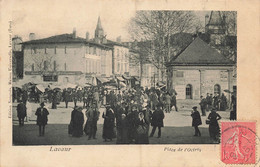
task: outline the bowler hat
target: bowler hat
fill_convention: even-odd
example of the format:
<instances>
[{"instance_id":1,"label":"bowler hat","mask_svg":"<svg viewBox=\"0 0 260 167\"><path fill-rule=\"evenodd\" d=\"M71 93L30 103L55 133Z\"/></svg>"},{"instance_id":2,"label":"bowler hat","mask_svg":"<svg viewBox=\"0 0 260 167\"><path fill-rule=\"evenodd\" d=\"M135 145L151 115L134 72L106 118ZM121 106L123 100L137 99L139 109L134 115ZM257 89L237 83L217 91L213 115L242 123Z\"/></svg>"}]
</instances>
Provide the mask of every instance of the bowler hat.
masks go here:
<instances>
[{"instance_id":1,"label":"bowler hat","mask_svg":"<svg viewBox=\"0 0 260 167\"><path fill-rule=\"evenodd\" d=\"M195 107L192 107L192 109L197 109L197 106L193 106Z\"/></svg>"},{"instance_id":2,"label":"bowler hat","mask_svg":"<svg viewBox=\"0 0 260 167\"><path fill-rule=\"evenodd\" d=\"M210 110L215 111L216 111L218 110L214 107Z\"/></svg>"}]
</instances>

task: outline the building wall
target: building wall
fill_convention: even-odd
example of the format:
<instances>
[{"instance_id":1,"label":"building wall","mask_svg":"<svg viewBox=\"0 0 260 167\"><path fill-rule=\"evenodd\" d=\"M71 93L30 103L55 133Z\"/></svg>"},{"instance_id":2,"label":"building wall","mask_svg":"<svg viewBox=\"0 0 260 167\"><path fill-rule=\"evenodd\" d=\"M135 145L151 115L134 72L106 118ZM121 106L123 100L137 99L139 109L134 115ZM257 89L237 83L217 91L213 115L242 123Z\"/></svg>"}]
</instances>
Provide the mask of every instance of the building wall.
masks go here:
<instances>
[{"instance_id":1,"label":"building wall","mask_svg":"<svg viewBox=\"0 0 260 167\"><path fill-rule=\"evenodd\" d=\"M120 46L116 46L115 44L114 49L113 62L114 74L118 74L122 75L128 72L129 72L129 49L125 47Z\"/></svg>"},{"instance_id":2,"label":"building wall","mask_svg":"<svg viewBox=\"0 0 260 167\"><path fill-rule=\"evenodd\" d=\"M112 73L112 50L105 49L104 47L90 46L83 44L39 44L37 45L26 45L24 49L24 59L25 71L44 71L44 61L48 61L48 69L45 71L55 71L76 72L80 72L84 74L89 73L97 75L105 74L103 75L110 76ZM67 76L63 74L58 76L58 82L66 82L68 81L74 83L78 82L78 74L75 74L75 76L69 75ZM25 76L30 79L34 78L42 82L41 76L29 76ZM53 67L56 66L56 68Z\"/></svg>"},{"instance_id":3,"label":"building wall","mask_svg":"<svg viewBox=\"0 0 260 167\"><path fill-rule=\"evenodd\" d=\"M25 71L32 71L32 66L34 63L34 71L39 71L43 70L43 61L48 61L48 71L53 71L54 69L54 61L56 61L56 71L82 71L82 73L85 69L85 61L81 61L84 59L85 51L83 45L84 44L40 44L36 45L26 45L24 49L24 57ZM42 68L39 68L40 64L42 64Z\"/></svg>"},{"instance_id":4,"label":"building wall","mask_svg":"<svg viewBox=\"0 0 260 167\"><path fill-rule=\"evenodd\" d=\"M176 91L178 95L177 94L177 99L187 99L186 92L187 85L191 85L192 93L192 99L196 100L200 99L201 95L205 97L207 93L212 93L214 96L214 86L219 84L220 88L220 94L224 93L230 99L229 95L224 92L225 89L230 90L232 91L232 87L234 84L232 81L232 68L228 67L221 67L217 68L213 67L202 67L204 68L196 67L191 67L181 68L175 67L173 70L173 87Z\"/></svg>"},{"instance_id":5,"label":"building wall","mask_svg":"<svg viewBox=\"0 0 260 167\"><path fill-rule=\"evenodd\" d=\"M141 73L140 64L139 58L139 54L133 52L129 52L129 75L131 76L135 76L140 77Z\"/></svg>"}]
</instances>

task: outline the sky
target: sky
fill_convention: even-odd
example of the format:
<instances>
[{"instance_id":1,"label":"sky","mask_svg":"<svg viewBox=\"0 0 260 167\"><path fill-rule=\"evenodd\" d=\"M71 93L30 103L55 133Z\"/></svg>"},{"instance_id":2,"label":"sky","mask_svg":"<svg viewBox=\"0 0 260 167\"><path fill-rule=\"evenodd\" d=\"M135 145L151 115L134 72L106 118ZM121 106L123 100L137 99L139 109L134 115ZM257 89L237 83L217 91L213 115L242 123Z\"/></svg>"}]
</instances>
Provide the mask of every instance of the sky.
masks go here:
<instances>
[{"instance_id":1,"label":"sky","mask_svg":"<svg viewBox=\"0 0 260 167\"><path fill-rule=\"evenodd\" d=\"M127 28L130 18L134 16L136 10L138 10L136 3L132 1L110 1L90 0L86 1L78 0L71 1L69 0L65 1L51 0L40 1L26 0L20 0L15 3L13 9L13 34L22 37L23 41L29 40L29 33L35 33L37 39L44 38L55 35L67 33L72 33L74 27L76 29L78 37L85 37L86 32L89 32L91 38L93 38L98 18L100 15L102 26L108 39L115 40L119 36L121 36L123 41L131 40L129 34L128 36ZM199 12L198 14L204 25L204 17L207 12Z\"/></svg>"}]
</instances>

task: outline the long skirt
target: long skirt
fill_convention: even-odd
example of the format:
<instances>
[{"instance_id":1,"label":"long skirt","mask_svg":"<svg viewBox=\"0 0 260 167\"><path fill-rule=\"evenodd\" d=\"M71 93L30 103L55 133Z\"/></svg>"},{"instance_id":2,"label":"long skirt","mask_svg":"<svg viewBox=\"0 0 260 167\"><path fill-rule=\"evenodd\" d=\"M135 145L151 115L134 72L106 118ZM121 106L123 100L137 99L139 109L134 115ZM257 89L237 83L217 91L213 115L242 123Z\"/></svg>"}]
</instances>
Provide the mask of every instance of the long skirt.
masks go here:
<instances>
[{"instance_id":1,"label":"long skirt","mask_svg":"<svg viewBox=\"0 0 260 167\"><path fill-rule=\"evenodd\" d=\"M218 124L216 125L209 125L209 133L211 138L216 140L219 135L220 131L219 125Z\"/></svg>"},{"instance_id":2,"label":"long skirt","mask_svg":"<svg viewBox=\"0 0 260 167\"><path fill-rule=\"evenodd\" d=\"M83 135L83 125L79 124L75 124L77 125L73 125L73 127L72 136L77 137L79 137Z\"/></svg>"}]
</instances>

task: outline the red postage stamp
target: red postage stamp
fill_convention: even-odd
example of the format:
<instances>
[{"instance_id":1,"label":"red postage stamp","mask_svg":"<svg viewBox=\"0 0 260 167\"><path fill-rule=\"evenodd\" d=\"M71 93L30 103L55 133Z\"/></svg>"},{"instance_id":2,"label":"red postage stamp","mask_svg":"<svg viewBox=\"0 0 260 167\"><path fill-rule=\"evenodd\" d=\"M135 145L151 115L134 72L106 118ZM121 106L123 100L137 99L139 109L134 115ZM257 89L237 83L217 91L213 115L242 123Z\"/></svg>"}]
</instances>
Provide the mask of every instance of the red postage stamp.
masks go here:
<instances>
[{"instance_id":1,"label":"red postage stamp","mask_svg":"<svg viewBox=\"0 0 260 167\"><path fill-rule=\"evenodd\" d=\"M221 122L221 161L227 164L255 164L256 158L256 122Z\"/></svg>"}]
</instances>

